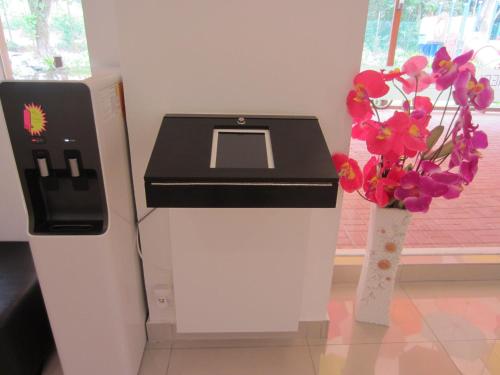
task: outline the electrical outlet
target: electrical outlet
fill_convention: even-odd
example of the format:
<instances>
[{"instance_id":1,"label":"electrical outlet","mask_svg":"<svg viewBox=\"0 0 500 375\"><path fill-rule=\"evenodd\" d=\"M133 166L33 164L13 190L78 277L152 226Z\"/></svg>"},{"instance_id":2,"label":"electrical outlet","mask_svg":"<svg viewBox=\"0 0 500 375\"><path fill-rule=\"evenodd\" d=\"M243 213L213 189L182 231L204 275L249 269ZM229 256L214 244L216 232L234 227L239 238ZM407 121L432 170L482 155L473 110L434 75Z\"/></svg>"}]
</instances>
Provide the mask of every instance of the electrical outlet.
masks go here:
<instances>
[{"instance_id":1,"label":"electrical outlet","mask_svg":"<svg viewBox=\"0 0 500 375\"><path fill-rule=\"evenodd\" d=\"M154 291L154 295L156 303L158 307L164 309L170 306L171 302L171 297L170 299L171 292L167 289L162 289L155 289Z\"/></svg>"},{"instance_id":2,"label":"electrical outlet","mask_svg":"<svg viewBox=\"0 0 500 375\"><path fill-rule=\"evenodd\" d=\"M167 297L161 296L157 296L156 302L157 304L160 308L167 308L170 303L170 302Z\"/></svg>"}]
</instances>

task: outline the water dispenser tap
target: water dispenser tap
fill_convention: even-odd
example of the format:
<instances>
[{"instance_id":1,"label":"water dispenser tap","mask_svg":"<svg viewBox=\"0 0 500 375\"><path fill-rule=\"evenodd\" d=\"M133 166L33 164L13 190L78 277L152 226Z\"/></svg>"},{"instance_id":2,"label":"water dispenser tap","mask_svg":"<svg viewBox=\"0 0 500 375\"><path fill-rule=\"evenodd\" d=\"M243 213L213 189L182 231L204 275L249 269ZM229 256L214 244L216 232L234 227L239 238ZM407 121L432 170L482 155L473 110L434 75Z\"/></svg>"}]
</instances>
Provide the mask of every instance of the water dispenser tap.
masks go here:
<instances>
[{"instance_id":1,"label":"water dispenser tap","mask_svg":"<svg viewBox=\"0 0 500 375\"><path fill-rule=\"evenodd\" d=\"M47 160L44 156L43 158L38 158L36 159L38 167L40 174L41 177L48 177L49 175L49 170Z\"/></svg>"},{"instance_id":2,"label":"water dispenser tap","mask_svg":"<svg viewBox=\"0 0 500 375\"><path fill-rule=\"evenodd\" d=\"M80 177L80 171L79 167L78 160L77 158L69 158L68 161L69 166L71 175L71 177Z\"/></svg>"}]
</instances>

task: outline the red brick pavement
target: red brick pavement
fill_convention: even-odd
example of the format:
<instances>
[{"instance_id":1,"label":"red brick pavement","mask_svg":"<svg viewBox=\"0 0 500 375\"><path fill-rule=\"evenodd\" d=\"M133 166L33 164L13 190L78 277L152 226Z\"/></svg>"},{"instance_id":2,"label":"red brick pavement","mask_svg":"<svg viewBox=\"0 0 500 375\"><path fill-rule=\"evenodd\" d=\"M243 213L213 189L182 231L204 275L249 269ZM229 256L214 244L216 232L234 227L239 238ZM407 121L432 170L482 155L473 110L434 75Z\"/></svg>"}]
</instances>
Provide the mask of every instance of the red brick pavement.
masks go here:
<instances>
[{"instance_id":1,"label":"red brick pavement","mask_svg":"<svg viewBox=\"0 0 500 375\"><path fill-rule=\"evenodd\" d=\"M474 123L479 123L481 129L488 133L489 141L489 147L483 153L483 158L480 162L478 174L472 184L466 187L460 198L453 200L447 200L439 198L433 200L430 211L426 214L414 213L405 244L406 247L428 248L433 247L500 247L500 113L493 113L483 114L473 113ZM344 193L344 198L337 249L357 249L366 247L367 226L369 214L369 204L355 193L351 194ZM352 140L351 147L351 156L357 159L362 167L369 157L364 142ZM441 117L434 115L434 125ZM384 111L383 117L387 116L393 111Z\"/></svg>"}]
</instances>

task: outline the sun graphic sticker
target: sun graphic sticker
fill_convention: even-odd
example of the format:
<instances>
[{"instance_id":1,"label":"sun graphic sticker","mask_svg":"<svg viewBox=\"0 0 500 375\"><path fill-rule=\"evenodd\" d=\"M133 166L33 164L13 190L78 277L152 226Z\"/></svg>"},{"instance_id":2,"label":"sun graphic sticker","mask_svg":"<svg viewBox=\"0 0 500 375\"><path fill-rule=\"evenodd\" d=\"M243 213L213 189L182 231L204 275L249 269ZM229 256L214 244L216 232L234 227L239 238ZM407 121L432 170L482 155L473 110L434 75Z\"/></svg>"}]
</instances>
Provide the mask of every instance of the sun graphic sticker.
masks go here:
<instances>
[{"instance_id":1,"label":"sun graphic sticker","mask_svg":"<svg viewBox=\"0 0 500 375\"><path fill-rule=\"evenodd\" d=\"M30 135L34 136L38 136L47 130L46 123L47 125L46 115L41 106L33 103L29 104L25 104L24 109L24 128Z\"/></svg>"}]
</instances>

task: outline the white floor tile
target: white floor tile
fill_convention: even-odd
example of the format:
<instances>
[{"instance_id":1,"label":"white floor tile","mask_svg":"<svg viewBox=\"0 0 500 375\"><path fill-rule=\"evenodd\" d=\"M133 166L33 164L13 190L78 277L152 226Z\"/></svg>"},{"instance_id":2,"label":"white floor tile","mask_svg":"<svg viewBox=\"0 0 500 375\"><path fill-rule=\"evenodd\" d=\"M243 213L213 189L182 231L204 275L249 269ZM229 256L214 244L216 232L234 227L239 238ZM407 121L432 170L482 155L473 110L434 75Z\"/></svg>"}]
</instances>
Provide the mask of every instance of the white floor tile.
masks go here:
<instances>
[{"instance_id":1,"label":"white floor tile","mask_svg":"<svg viewBox=\"0 0 500 375\"><path fill-rule=\"evenodd\" d=\"M401 285L410 297L425 321L440 341L454 341L477 340L500 339L500 282L441 282L405 283Z\"/></svg>"},{"instance_id":2,"label":"white floor tile","mask_svg":"<svg viewBox=\"0 0 500 375\"><path fill-rule=\"evenodd\" d=\"M315 365L317 375L457 375L461 374L439 343L431 342L429 343L402 343L368 344L335 345L311 346L311 352Z\"/></svg>"},{"instance_id":3,"label":"white floor tile","mask_svg":"<svg viewBox=\"0 0 500 375\"><path fill-rule=\"evenodd\" d=\"M500 341L490 340L482 341L470 340L468 341L459 341L443 342L443 345L450 357L463 374L472 375L500 375Z\"/></svg>"},{"instance_id":4,"label":"white floor tile","mask_svg":"<svg viewBox=\"0 0 500 375\"><path fill-rule=\"evenodd\" d=\"M139 375L166 375L170 357L170 349L146 349L143 356L141 365Z\"/></svg>"},{"instance_id":5,"label":"white floor tile","mask_svg":"<svg viewBox=\"0 0 500 375\"><path fill-rule=\"evenodd\" d=\"M326 344L345 344L391 343L412 342L424 342L437 341L430 328L426 325L417 309L402 289L396 286L391 307L391 323L389 327L380 325L357 322L354 318L354 304L356 289L356 284L338 284L332 286L331 298L328 307L328 313L330 322ZM312 344L323 344L326 340L308 340Z\"/></svg>"},{"instance_id":6,"label":"white floor tile","mask_svg":"<svg viewBox=\"0 0 500 375\"><path fill-rule=\"evenodd\" d=\"M314 375L314 367L307 347L276 347L254 348L210 349L173 349L169 367L168 375Z\"/></svg>"},{"instance_id":7,"label":"white floor tile","mask_svg":"<svg viewBox=\"0 0 500 375\"><path fill-rule=\"evenodd\" d=\"M178 340L173 343L172 347L176 349L192 349L215 348L241 348L274 347L297 346L307 346L308 343L306 338L300 338L284 338L262 339L190 339Z\"/></svg>"}]
</instances>

